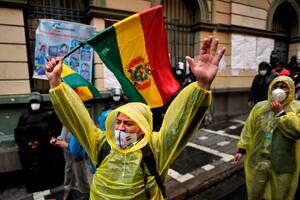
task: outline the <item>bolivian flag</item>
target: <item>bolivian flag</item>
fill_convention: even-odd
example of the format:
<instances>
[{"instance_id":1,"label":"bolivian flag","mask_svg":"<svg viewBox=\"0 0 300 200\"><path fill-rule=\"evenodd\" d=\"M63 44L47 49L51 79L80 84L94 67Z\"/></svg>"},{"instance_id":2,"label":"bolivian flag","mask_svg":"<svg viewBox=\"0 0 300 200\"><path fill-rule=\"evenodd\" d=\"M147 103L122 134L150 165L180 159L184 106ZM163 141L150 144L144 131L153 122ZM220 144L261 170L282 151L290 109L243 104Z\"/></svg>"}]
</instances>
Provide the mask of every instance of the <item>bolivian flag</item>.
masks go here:
<instances>
[{"instance_id":1,"label":"bolivian flag","mask_svg":"<svg viewBox=\"0 0 300 200\"><path fill-rule=\"evenodd\" d=\"M82 101L86 101L94 98L95 97L101 97L100 93L99 92L90 82L85 79L72 69L68 66L65 64L63 64L63 70L61 76L64 82L74 89L81 99Z\"/></svg>"},{"instance_id":2,"label":"bolivian flag","mask_svg":"<svg viewBox=\"0 0 300 200\"><path fill-rule=\"evenodd\" d=\"M157 6L147 10L133 15L107 28L85 41L88 44L93 47L107 67L112 71L120 83L125 94L130 101L143 102L149 104L152 108L162 106L176 93L180 86L174 77L171 68L168 55L166 36L164 28L163 13L162 6Z\"/></svg>"}]
</instances>

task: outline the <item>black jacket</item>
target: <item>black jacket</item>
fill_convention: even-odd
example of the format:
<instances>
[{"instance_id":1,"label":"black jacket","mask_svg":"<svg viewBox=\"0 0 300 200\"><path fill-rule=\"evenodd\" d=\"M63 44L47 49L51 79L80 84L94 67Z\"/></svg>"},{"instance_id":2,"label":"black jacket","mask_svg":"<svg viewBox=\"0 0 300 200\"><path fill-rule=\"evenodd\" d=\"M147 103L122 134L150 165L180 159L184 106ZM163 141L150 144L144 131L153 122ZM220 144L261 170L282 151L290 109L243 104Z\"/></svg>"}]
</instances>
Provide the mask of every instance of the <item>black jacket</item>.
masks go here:
<instances>
[{"instance_id":1,"label":"black jacket","mask_svg":"<svg viewBox=\"0 0 300 200\"><path fill-rule=\"evenodd\" d=\"M256 75L253 81L251 86L250 91L248 98L248 102L249 101L255 104L260 101L267 100L267 98L268 88L270 83L274 78L278 76L278 74L274 73L264 76L260 75Z\"/></svg>"}]
</instances>

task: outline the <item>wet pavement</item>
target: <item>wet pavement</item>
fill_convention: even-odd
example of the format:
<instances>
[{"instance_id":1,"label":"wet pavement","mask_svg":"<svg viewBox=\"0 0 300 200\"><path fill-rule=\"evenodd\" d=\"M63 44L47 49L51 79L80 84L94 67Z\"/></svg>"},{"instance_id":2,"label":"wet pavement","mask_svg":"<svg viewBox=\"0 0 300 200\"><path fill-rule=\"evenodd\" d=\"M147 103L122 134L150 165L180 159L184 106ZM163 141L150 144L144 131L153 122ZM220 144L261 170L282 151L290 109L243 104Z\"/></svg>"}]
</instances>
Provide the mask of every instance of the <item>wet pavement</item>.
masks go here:
<instances>
[{"instance_id":1,"label":"wet pavement","mask_svg":"<svg viewBox=\"0 0 300 200\"><path fill-rule=\"evenodd\" d=\"M245 199L242 194L245 195L244 182L243 167L242 163L238 165L232 164L233 155L236 153L239 136L245 122L246 116L240 116L224 121L222 121L207 125L202 128L194 135L183 152L179 156L171 166L168 174L169 178L166 184L168 199L176 200L185 199L201 200L234 199L234 197L229 195L233 193L239 197L236 199Z\"/></svg>"},{"instance_id":2,"label":"wet pavement","mask_svg":"<svg viewBox=\"0 0 300 200\"><path fill-rule=\"evenodd\" d=\"M186 148L179 156L171 166L168 175L168 179L166 183L167 193L167 199L176 200L184 199L197 200L212 200L239 199L241 200L246 199L245 195L243 167L242 164L236 165L231 163L234 155L237 150L236 145L239 139L239 135L245 122L246 116L240 116L228 120L206 125L197 132L188 143ZM59 195L48 195L48 198L44 198L48 193L57 194L62 191L62 186L50 191L44 191L44 193L27 194L25 187L20 180L20 175L15 173L12 180L1 180L2 186L6 190L0 190L0 200L27 200L36 199L40 200L45 199L55 199L60 200ZM233 192L236 196L231 196ZM18 184L13 185L14 182ZM7 183L6 187L3 186Z\"/></svg>"}]
</instances>

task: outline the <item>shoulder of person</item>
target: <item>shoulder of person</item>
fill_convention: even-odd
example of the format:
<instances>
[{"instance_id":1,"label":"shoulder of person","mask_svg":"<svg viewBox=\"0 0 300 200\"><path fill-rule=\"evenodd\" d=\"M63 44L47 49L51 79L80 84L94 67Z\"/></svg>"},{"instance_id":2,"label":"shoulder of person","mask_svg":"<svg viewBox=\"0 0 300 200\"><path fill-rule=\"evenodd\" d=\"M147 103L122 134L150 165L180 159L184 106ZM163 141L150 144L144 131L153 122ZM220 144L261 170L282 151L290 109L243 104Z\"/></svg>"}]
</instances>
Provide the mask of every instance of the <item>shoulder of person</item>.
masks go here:
<instances>
[{"instance_id":1,"label":"shoulder of person","mask_svg":"<svg viewBox=\"0 0 300 200\"><path fill-rule=\"evenodd\" d=\"M257 110L261 111L264 110L268 110L269 108L269 104L268 100L262 100L264 101L257 102L252 109L253 111L257 111Z\"/></svg>"}]
</instances>

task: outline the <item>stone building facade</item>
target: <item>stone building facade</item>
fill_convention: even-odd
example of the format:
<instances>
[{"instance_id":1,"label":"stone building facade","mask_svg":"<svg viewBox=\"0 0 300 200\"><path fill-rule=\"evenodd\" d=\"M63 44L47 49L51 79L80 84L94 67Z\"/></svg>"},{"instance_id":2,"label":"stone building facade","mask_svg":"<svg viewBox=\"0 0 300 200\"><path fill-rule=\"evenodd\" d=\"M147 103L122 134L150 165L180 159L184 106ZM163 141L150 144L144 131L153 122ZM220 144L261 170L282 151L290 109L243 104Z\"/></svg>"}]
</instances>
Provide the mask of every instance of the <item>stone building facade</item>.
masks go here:
<instances>
[{"instance_id":1,"label":"stone building facade","mask_svg":"<svg viewBox=\"0 0 300 200\"><path fill-rule=\"evenodd\" d=\"M247 113L247 98L250 85L257 72L257 65L259 61L270 61L270 52L276 50L278 59L287 63L292 55L297 55L300 59L300 0L177 0L85 0L0 0L0 118L0 148L5 149L5 153L0 153L0 158L8 153L15 154L13 143L13 129L21 112L25 107L27 97L31 91L36 90L43 93L46 100L50 104L47 92L49 87L46 81L32 79L34 56L35 31L39 18L50 18L95 25L97 31L101 30L115 22L135 13L160 4L164 6L165 20L171 64L175 68L183 64L186 74L189 74L183 58L187 55L196 57L202 41L211 34L219 38L221 46L225 46L227 50L222 64L222 68L213 84L214 102L212 112L214 117L220 118ZM100 58L95 53L94 60L93 83L104 95L97 101L93 101L88 105L93 117L97 116L109 97L104 84L105 72ZM1 166L0 171L9 171L13 167ZM8 161L12 163L18 161Z\"/></svg>"}]
</instances>

